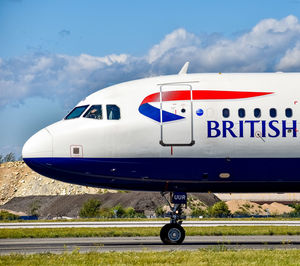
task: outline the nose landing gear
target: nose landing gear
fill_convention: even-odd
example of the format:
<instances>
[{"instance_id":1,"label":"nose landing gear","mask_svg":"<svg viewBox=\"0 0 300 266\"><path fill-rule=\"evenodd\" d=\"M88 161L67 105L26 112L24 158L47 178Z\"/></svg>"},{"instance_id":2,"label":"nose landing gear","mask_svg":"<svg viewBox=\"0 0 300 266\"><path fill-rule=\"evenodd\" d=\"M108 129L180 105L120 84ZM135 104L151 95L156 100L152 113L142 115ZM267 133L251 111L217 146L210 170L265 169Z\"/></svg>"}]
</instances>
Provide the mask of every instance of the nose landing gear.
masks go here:
<instances>
[{"instance_id":1,"label":"nose landing gear","mask_svg":"<svg viewBox=\"0 0 300 266\"><path fill-rule=\"evenodd\" d=\"M181 244L183 241L185 237L185 231L181 225L177 223L171 223L163 226L160 232L160 237L163 243L166 244Z\"/></svg>"},{"instance_id":2,"label":"nose landing gear","mask_svg":"<svg viewBox=\"0 0 300 266\"><path fill-rule=\"evenodd\" d=\"M186 193L178 192L171 193L171 202L172 202L174 206L172 206L168 199L165 196L166 193L161 192L161 194L165 199L170 207L171 211L166 214L166 217L170 217L170 223L163 226L160 232L160 237L163 243L166 244L181 244L183 241L185 237L185 231L181 225L183 220L187 218L183 214L183 206L184 204L186 208L187 201L187 197Z\"/></svg>"}]
</instances>

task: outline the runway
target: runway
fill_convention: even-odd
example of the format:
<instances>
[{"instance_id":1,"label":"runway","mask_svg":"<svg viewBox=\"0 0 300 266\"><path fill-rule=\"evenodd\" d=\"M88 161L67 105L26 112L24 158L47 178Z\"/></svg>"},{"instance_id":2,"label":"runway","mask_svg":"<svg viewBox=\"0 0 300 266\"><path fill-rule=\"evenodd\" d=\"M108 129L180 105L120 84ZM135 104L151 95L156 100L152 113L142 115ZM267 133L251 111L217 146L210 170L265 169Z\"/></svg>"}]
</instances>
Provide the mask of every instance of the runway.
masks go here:
<instances>
[{"instance_id":1,"label":"runway","mask_svg":"<svg viewBox=\"0 0 300 266\"><path fill-rule=\"evenodd\" d=\"M30 222L8 223L0 223L0 229L23 228L85 228L89 228L120 227L161 227L170 221L164 220L166 221L122 221L88 222ZM232 220L210 221L204 220L202 221L184 221L183 224L184 227L193 227L216 226L300 226L300 220L293 221L271 220L258 221Z\"/></svg>"},{"instance_id":2,"label":"runway","mask_svg":"<svg viewBox=\"0 0 300 266\"><path fill-rule=\"evenodd\" d=\"M0 244L0 255L15 253L29 254L50 252L55 253L71 252L77 250L80 252L88 252L93 251L98 252L121 251L163 251L186 250L209 249L290 249L300 249L300 236L190 236L192 237L187 237L182 245L163 245L158 237L127 237L73 238L54 238L32 239L1 239Z\"/></svg>"}]
</instances>

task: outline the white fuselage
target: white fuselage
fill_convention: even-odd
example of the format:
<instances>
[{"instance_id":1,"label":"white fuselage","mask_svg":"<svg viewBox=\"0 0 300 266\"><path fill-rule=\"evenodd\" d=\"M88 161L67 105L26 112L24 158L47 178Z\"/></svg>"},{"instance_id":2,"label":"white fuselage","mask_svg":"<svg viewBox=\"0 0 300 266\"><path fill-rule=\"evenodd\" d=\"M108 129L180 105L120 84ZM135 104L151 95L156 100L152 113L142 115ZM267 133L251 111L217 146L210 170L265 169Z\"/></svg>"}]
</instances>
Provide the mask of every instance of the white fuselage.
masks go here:
<instances>
[{"instance_id":1,"label":"white fuselage","mask_svg":"<svg viewBox=\"0 0 300 266\"><path fill-rule=\"evenodd\" d=\"M214 163L210 160L207 170L200 159L217 159L214 167L218 168L220 160L279 159L300 160L299 116L300 112L300 73L266 73L264 74L190 74L156 77L127 82L104 89L92 94L78 103L77 107L87 106L79 118L65 119L47 127L28 140L23 149L23 158L28 160L36 158L73 159L79 160L90 159L130 159L153 159L156 165L156 159L172 159L184 160L183 167L193 167L185 160L190 159L199 159L194 167L201 169L193 178L191 182L210 182L206 177L210 172ZM243 182L256 182L255 170L244 181L236 167L239 163L224 167L223 162L221 169L213 174L212 182L225 182L221 174L228 180L236 174L234 181ZM140 175L136 174L140 170L130 166L131 170L122 169L119 176L113 169L120 167L110 168L112 177L140 178L138 184L145 175L146 170ZM102 105L102 120L84 117L90 107ZM107 105L118 106L120 113L120 119L109 119ZM275 178L274 182L300 182L300 177L297 172L293 178L288 175ZM163 182L183 181L190 179L184 176L175 180L162 177ZM275 161L282 163L282 173L284 173L286 161ZM269 182L272 177L268 176L261 181ZM154 174L152 178L158 182L159 176ZM268 161L267 166L273 165L274 161ZM257 172L264 166L259 165ZM110 178L107 173L102 176ZM130 177L130 170L134 174ZM90 171L86 169L87 176ZM253 170L257 165L252 165ZM64 178L59 175L59 180Z\"/></svg>"}]
</instances>

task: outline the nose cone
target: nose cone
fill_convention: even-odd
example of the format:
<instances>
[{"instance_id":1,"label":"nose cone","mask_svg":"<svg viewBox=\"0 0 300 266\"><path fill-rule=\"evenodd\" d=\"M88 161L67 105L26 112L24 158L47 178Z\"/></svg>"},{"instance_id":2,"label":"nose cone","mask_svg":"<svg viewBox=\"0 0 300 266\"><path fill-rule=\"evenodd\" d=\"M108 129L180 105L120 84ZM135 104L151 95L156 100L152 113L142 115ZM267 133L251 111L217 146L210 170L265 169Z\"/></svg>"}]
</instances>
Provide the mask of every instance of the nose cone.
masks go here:
<instances>
[{"instance_id":1,"label":"nose cone","mask_svg":"<svg viewBox=\"0 0 300 266\"><path fill-rule=\"evenodd\" d=\"M49 131L46 128L41 130L34 135L30 138L27 141L23 146L22 155L23 158L33 158L48 157L52 157L53 140L52 136Z\"/></svg>"}]
</instances>

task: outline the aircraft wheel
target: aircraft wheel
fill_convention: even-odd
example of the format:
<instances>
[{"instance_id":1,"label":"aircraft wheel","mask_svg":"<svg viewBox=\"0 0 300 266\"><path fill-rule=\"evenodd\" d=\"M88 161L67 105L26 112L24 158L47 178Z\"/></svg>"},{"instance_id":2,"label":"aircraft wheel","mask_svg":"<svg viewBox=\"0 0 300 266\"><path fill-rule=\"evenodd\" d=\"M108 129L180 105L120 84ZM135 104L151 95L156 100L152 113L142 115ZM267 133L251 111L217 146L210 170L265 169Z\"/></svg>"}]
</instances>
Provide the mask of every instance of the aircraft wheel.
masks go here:
<instances>
[{"instance_id":1,"label":"aircraft wheel","mask_svg":"<svg viewBox=\"0 0 300 266\"><path fill-rule=\"evenodd\" d=\"M167 224L163 226L160 232L160 237L163 243L171 245L180 244L182 243L185 237L185 231L182 226L176 223L170 223L172 224Z\"/></svg>"}]
</instances>

